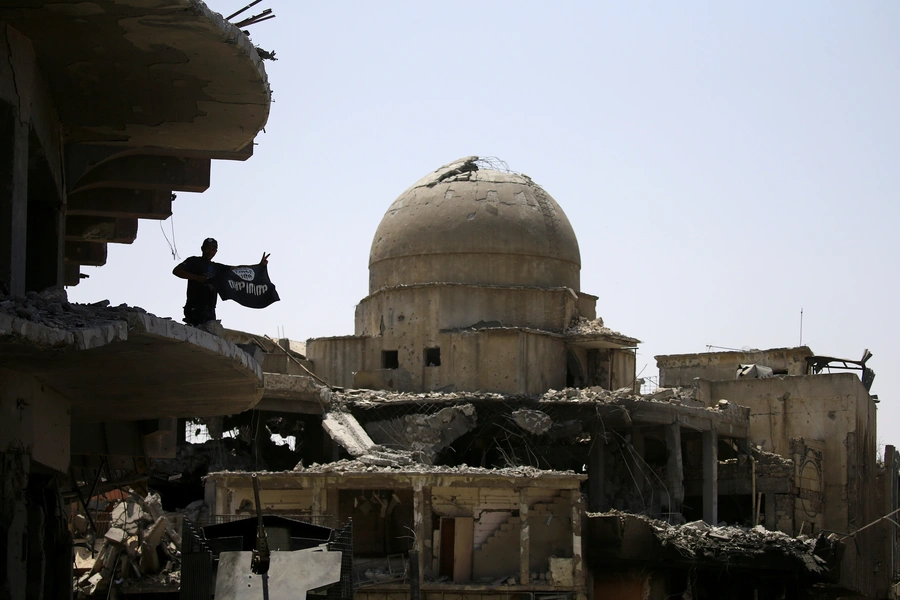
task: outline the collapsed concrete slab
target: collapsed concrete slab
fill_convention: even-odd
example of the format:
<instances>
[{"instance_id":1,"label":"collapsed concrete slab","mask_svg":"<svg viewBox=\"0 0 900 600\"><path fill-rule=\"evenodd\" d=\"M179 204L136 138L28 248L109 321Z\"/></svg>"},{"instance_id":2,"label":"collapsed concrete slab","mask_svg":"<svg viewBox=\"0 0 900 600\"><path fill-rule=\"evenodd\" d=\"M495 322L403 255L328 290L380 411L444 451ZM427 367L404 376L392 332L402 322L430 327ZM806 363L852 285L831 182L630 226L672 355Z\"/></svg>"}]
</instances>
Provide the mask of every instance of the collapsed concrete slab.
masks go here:
<instances>
[{"instance_id":1,"label":"collapsed concrete slab","mask_svg":"<svg viewBox=\"0 0 900 600\"><path fill-rule=\"evenodd\" d=\"M419 454L424 462L430 464L438 453L464 434L472 430L477 423L476 411L471 404L462 404L443 408L432 414L412 414L392 419L367 423L364 428L374 441L387 447L399 450L406 450Z\"/></svg>"},{"instance_id":2,"label":"collapsed concrete slab","mask_svg":"<svg viewBox=\"0 0 900 600\"><path fill-rule=\"evenodd\" d=\"M65 294L55 297L50 289L45 294L31 294L23 299L4 299L0 305L0 354L4 367L35 378L71 402L72 422L77 423L158 418L162 415L173 417L191 417L241 412L255 406L263 392L262 372L258 363L232 343L201 330L153 315L137 307L108 307L106 301L88 306L65 302ZM105 365L102 374L95 371L98 364Z\"/></svg>"},{"instance_id":3,"label":"collapsed concrete slab","mask_svg":"<svg viewBox=\"0 0 900 600\"><path fill-rule=\"evenodd\" d=\"M323 419L323 427L335 442L339 444L355 458L366 464L385 466L408 464L413 461L409 454L396 450L390 450L376 444L353 416L349 413L337 411L333 411L326 414Z\"/></svg>"}]
</instances>

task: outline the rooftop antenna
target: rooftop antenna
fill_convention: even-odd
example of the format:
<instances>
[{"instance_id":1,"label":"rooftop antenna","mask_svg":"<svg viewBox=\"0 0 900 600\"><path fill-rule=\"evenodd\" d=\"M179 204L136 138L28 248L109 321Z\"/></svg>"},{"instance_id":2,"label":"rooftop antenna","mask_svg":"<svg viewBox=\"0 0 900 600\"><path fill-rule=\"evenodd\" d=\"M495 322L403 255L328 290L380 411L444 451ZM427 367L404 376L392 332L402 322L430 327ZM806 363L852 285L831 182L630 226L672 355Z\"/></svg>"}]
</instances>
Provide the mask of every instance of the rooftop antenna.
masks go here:
<instances>
[{"instance_id":1,"label":"rooftop antenna","mask_svg":"<svg viewBox=\"0 0 900 600\"><path fill-rule=\"evenodd\" d=\"M803 344L802 339L803 331L803 309L801 306L800 317L800 344L798 345L802 346Z\"/></svg>"}]
</instances>

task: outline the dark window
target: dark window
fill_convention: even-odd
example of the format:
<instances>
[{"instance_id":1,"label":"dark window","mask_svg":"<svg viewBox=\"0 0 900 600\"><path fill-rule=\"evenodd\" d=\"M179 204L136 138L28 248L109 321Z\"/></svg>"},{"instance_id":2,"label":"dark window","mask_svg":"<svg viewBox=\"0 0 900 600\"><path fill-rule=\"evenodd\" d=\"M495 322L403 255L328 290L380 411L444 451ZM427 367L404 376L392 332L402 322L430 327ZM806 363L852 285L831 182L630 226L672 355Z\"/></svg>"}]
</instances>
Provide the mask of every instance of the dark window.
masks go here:
<instances>
[{"instance_id":1,"label":"dark window","mask_svg":"<svg viewBox=\"0 0 900 600\"><path fill-rule=\"evenodd\" d=\"M399 368L399 358L397 350L382 350L381 360L382 364L381 365L382 369L395 369Z\"/></svg>"},{"instance_id":2,"label":"dark window","mask_svg":"<svg viewBox=\"0 0 900 600\"><path fill-rule=\"evenodd\" d=\"M425 365L429 367L441 365L440 348L425 348Z\"/></svg>"}]
</instances>

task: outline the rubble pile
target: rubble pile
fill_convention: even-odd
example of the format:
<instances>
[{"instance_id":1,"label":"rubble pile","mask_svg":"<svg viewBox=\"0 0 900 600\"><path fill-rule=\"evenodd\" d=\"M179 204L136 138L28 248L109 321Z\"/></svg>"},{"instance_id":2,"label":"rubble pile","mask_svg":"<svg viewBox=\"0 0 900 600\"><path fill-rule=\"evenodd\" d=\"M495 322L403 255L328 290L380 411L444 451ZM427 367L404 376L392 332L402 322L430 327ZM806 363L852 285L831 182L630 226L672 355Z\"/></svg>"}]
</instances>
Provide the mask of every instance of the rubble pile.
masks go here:
<instances>
[{"instance_id":1,"label":"rubble pile","mask_svg":"<svg viewBox=\"0 0 900 600\"><path fill-rule=\"evenodd\" d=\"M606 513L587 515L591 517L616 516L622 522L629 521L642 523L649 528L658 545L663 549L671 549L692 564L712 563L736 566L740 563L748 564L756 560L765 565L767 560L783 563L790 560L810 574L821 575L829 571L825 557L833 555L838 541L834 534L813 538L803 535L792 537L782 532L767 530L761 524L751 528L727 525L712 526L702 521L696 521L680 525L673 525L641 515L612 510Z\"/></svg>"},{"instance_id":2,"label":"rubble pile","mask_svg":"<svg viewBox=\"0 0 900 600\"><path fill-rule=\"evenodd\" d=\"M695 398L693 389L681 388L660 388L653 393L641 394L630 387L622 388L613 391L607 390L599 386L593 386L584 388L566 388L562 390L550 389L538 398L540 402L582 402L611 403L623 400L637 400L655 402L663 402L698 407L706 407L703 403Z\"/></svg>"},{"instance_id":3,"label":"rubble pile","mask_svg":"<svg viewBox=\"0 0 900 600\"><path fill-rule=\"evenodd\" d=\"M148 313L144 309L123 304L112 308L108 300L104 300L90 304L69 303L65 288L55 285L40 292L28 291L24 297L15 298L5 295L0 289L0 313L13 318L23 319L46 327L69 330L93 328L112 324L118 321L124 321L127 313Z\"/></svg>"},{"instance_id":4,"label":"rubble pile","mask_svg":"<svg viewBox=\"0 0 900 600\"><path fill-rule=\"evenodd\" d=\"M605 326L602 318L598 318L590 320L583 317L579 317L574 319L565 332L566 336L605 335L617 337L628 337L623 334L610 328Z\"/></svg>"},{"instance_id":5,"label":"rubble pile","mask_svg":"<svg viewBox=\"0 0 900 600\"><path fill-rule=\"evenodd\" d=\"M184 518L198 519L206 508L204 501L198 501L175 513L167 513L163 511L159 495L152 493L143 499L133 495L130 499L116 502L106 508L109 512L109 530L95 540L84 515L76 515L72 522L75 529L74 588L78 598L93 597L116 597L117 592L131 587L177 589L180 583L181 555L181 523Z\"/></svg>"},{"instance_id":6,"label":"rubble pile","mask_svg":"<svg viewBox=\"0 0 900 600\"><path fill-rule=\"evenodd\" d=\"M751 556L775 552L791 556L801 561L809 572L818 574L826 572L826 561L815 553L817 548L817 539L801 535L795 538L781 532L766 530L761 524L751 528L732 526L711 526L702 521L697 521L678 526L669 525L661 521L652 521L651 526L662 545L674 547L684 557L694 559L721 559L723 555L732 557L740 555Z\"/></svg>"},{"instance_id":7,"label":"rubble pile","mask_svg":"<svg viewBox=\"0 0 900 600\"><path fill-rule=\"evenodd\" d=\"M485 392L435 392L421 393L375 390L361 390L332 391L328 396L332 407L347 405L359 408L367 408L377 406L384 403L451 403L459 401L505 401L519 397L497 393Z\"/></svg>"},{"instance_id":8,"label":"rubble pile","mask_svg":"<svg viewBox=\"0 0 900 600\"><path fill-rule=\"evenodd\" d=\"M504 477L537 477L562 474L573 474L573 471L550 471L528 466L520 466L501 468L493 468L471 467L466 465L454 466L436 466L417 463L404 466L383 466L373 465L354 459L344 459L335 462L323 464L314 463L306 468L300 463L292 471L300 473L358 473L362 472L375 473L396 473L400 472L412 474L457 474L464 475L483 474Z\"/></svg>"}]
</instances>

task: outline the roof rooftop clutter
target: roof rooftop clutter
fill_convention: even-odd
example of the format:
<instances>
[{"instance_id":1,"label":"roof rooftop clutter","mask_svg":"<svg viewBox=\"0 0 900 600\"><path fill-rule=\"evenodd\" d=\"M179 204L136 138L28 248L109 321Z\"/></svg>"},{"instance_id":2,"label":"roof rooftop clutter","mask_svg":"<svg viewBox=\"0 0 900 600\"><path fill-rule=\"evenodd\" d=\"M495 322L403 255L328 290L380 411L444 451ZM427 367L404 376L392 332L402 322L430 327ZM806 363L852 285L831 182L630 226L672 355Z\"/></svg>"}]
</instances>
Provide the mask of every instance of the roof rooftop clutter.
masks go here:
<instances>
[{"instance_id":1,"label":"roof rooftop clutter","mask_svg":"<svg viewBox=\"0 0 900 600\"><path fill-rule=\"evenodd\" d=\"M0 542L5 558L0 597L72 598L75 569L77 594L114 595L121 591L114 582L142 577L178 589L179 526L157 511L137 524L105 530L111 505L100 498L123 487L141 501L128 501L129 511L149 497L149 459L176 458L179 419L242 412L254 406L264 393L261 365L232 342L133 307L69 303L64 287L80 283L82 265L103 266L112 245L133 242L141 219L168 219L177 191L201 192L209 188L211 160L245 160L252 156L255 136L267 122L271 98L265 70L253 45L242 31L196 0L158 2L68 1L50 3L27 0L0 6L0 228L0 441L5 483L0 492ZM80 553L72 565L73 536Z\"/></svg>"},{"instance_id":2,"label":"roof rooftop clutter","mask_svg":"<svg viewBox=\"0 0 900 600\"><path fill-rule=\"evenodd\" d=\"M829 598L847 596L889 598L898 575L897 530L885 517L898 510L898 454L892 445L876 456L876 406L865 364L819 360L808 347L658 356L660 387L647 385L634 373L637 339L610 329L596 313L597 298L579 289L581 261L575 234L560 205L527 176L512 172L500 160L467 157L440 168L409 188L388 209L371 245L369 294L357 305L354 335L309 339L305 343L228 330L225 337L262 365L262 398L250 411L178 421L185 434L174 458L152 459L150 469L156 491L183 504L203 499L196 526L251 517L257 513L352 531L343 584L322 592L341 598L498 598L518 594L541 598ZM848 365L860 369L830 373L829 368Z\"/></svg>"}]
</instances>

